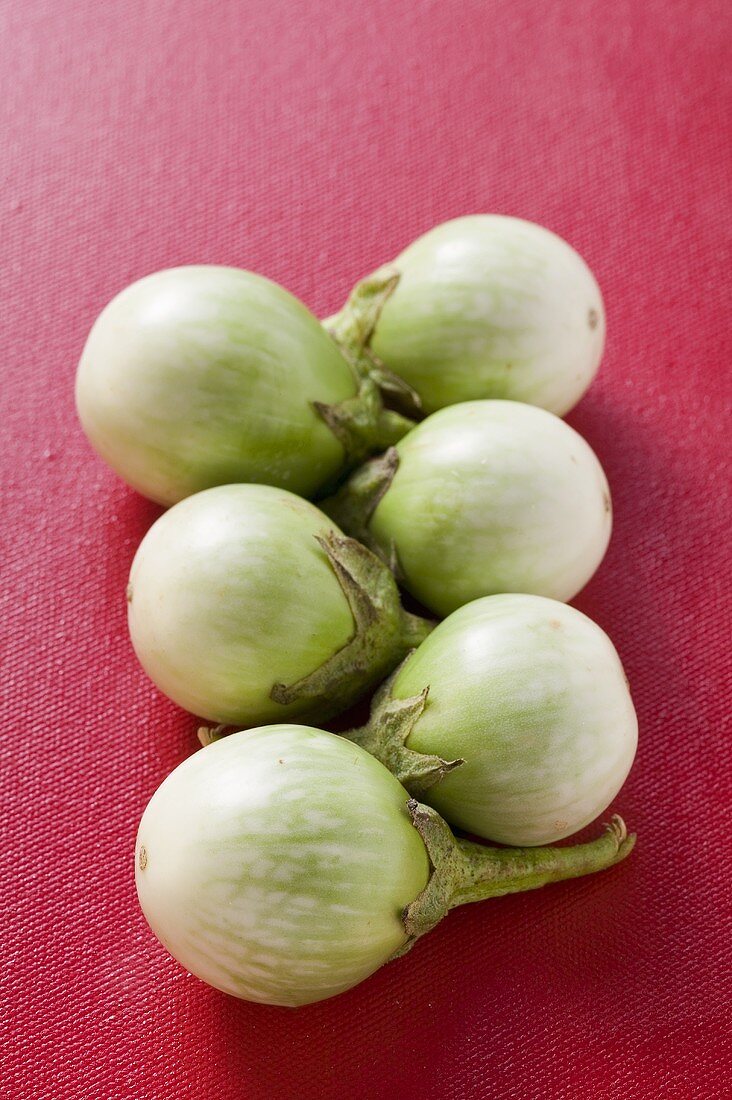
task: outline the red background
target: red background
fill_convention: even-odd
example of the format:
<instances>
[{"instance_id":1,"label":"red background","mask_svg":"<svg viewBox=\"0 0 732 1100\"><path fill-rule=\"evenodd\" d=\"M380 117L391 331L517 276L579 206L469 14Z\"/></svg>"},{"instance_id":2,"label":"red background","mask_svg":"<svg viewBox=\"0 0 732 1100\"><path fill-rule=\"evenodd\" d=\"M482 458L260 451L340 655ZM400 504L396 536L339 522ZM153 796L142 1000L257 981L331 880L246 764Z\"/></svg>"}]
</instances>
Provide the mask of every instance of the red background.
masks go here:
<instances>
[{"instance_id":1,"label":"red background","mask_svg":"<svg viewBox=\"0 0 732 1100\"><path fill-rule=\"evenodd\" d=\"M729 364L730 227L730 6L723 0L370 0L241 0L0 0L0 219L1 378L3 723L1 808L7 878L2 890L5 1096L129 1100L383 1097L637 1100L729 1096L729 832L730 777L723 676L729 672L728 531L724 370ZM121 484L91 453L75 420L71 390L76 362L94 315L127 282L161 267L194 261L246 266L280 281L322 315L338 306L352 283L437 221L477 210L505 212L539 221L567 238L590 262L605 292L610 336L600 378L570 419L598 451L613 487L617 524L606 564L576 603L609 630L625 662L640 716L641 746L635 769L615 805L641 837L631 860L603 876L458 910L403 959L336 1001L297 1011L250 1005L212 991L184 973L152 938L136 905L132 869L133 838L142 807L164 775L196 746L193 721L157 695L133 659L126 634L123 592L130 559L158 510Z\"/></svg>"}]
</instances>

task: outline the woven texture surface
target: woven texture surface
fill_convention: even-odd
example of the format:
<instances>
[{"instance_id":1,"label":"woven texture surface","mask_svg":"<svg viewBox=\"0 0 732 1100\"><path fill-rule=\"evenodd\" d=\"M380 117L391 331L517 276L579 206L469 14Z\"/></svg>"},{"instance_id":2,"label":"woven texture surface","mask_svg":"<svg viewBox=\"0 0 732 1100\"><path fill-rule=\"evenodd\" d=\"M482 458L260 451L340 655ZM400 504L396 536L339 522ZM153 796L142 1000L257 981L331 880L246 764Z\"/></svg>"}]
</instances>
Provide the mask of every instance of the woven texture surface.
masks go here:
<instances>
[{"instance_id":1,"label":"woven texture surface","mask_svg":"<svg viewBox=\"0 0 732 1100\"><path fill-rule=\"evenodd\" d=\"M732 1066L730 1049L729 670L729 420L730 168L730 7L724 0L558 0L373 0L368 4L271 0L0 0L0 218L2 549L2 950L4 1095L17 1100L250 1100L421 1097L425 1100L634 1100L727 1097ZM402 959L334 1002L296 1011L248 1005L214 992L184 973L152 938L135 902L131 856L139 814L162 777L195 748L194 721L157 695L133 659L126 633L124 587L134 549L159 510L127 489L91 454L74 417L74 368L90 324L103 305L129 281L161 267L194 261L246 266L280 281L322 315L339 306L350 284L439 220L479 210L511 213L541 222L567 238L588 259L604 291L610 332L601 375L570 420L599 452L613 489L617 524L607 560L577 603L610 633L624 660L640 715L641 745L635 769L615 805L641 838L629 862L601 876L458 910Z\"/></svg>"}]
</instances>

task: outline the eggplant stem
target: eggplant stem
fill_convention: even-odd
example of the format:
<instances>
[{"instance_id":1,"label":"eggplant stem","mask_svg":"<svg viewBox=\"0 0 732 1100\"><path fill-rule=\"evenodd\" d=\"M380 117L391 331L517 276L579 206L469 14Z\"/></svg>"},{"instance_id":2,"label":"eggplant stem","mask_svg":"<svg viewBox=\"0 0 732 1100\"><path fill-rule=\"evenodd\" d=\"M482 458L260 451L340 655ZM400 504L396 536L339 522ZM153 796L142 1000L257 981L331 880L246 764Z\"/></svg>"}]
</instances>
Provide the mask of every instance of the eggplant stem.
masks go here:
<instances>
[{"instance_id":1,"label":"eggplant stem","mask_svg":"<svg viewBox=\"0 0 732 1100\"><path fill-rule=\"evenodd\" d=\"M622 818L615 814L601 836L590 842L564 847L549 846L530 848L494 848L454 837L449 827L436 811L411 799L407 806L413 823L425 843L433 869L427 885L420 895L403 911L403 922L409 939L403 950L407 950L415 940L435 926L449 910L459 905L538 888L550 883L589 874L609 868L625 859L633 849L636 837L628 833Z\"/></svg>"},{"instance_id":2,"label":"eggplant stem","mask_svg":"<svg viewBox=\"0 0 732 1100\"><path fill-rule=\"evenodd\" d=\"M400 279L400 271L390 265L385 265L356 284L340 312L325 321L323 325L342 350L344 349L357 360L358 368L370 374L371 370L380 366L372 357L363 355L371 340L385 303L394 291Z\"/></svg>"},{"instance_id":3,"label":"eggplant stem","mask_svg":"<svg viewBox=\"0 0 732 1100\"><path fill-rule=\"evenodd\" d=\"M371 533L369 525L379 503L391 485L399 467L399 456L395 447L390 447L385 453L366 462L356 470L336 493L319 503L319 507L328 515L348 534L357 539L381 558L398 578L400 574L398 562L394 548L387 554Z\"/></svg>"},{"instance_id":4,"label":"eggplant stem","mask_svg":"<svg viewBox=\"0 0 732 1100\"><path fill-rule=\"evenodd\" d=\"M342 311L323 323L353 372L358 384L358 391L355 396L335 404L313 402L314 409L325 422L344 448L347 465L352 468L372 454L392 446L414 427L412 416L420 412L419 398L410 386L387 369L373 353L369 345L383 307L399 281L399 271L386 266L356 285ZM389 402L392 407L385 407L385 400Z\"/></svg>"}]
</instances>

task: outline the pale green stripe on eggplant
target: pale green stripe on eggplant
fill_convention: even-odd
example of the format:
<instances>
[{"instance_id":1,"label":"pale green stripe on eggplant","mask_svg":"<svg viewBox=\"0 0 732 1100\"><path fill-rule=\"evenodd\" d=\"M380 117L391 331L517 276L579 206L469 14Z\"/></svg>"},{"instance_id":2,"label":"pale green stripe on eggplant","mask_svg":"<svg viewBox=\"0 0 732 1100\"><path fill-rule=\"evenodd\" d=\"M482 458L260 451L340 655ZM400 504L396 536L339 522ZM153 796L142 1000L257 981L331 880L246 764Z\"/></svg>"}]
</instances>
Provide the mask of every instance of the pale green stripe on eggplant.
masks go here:
<instances>
[{"instance_id":1,"label":"pale green stripe on eggplant","mask_svg":"<svg viewBox=\"0 0 732 1100\"><path fill-rule=\"evenodd\" d=\"M144 668L164 693L191 712L218 722L245 722L255 714L260 722L297 713L297 706L287 709L269 699L272 683L297 681L322 664L351 638L354 623L345 597L316 536L326 534L333 526L315 507L291 495L267 486L226 486L195 495L164 514L147 533L134 560L130 576L129 624L133 645Z\"/></svg>"},{"instance_id":2,"label":"pale green stripe on eggplant","mask_svg":"<svg viewBox=\"0 0 732 1100\"><path fill-rule=\"evenodd\" d=\"M229 481L260 480L309 494L334 475L343 463L343 450L311 405L313 399L332 404L356 395L356 381L327 334L303 305L277 285L257 275L231 268L187 267L157 273L128 287L106 308L91 331L79 368L76 397L82 422L99 453L138 490L166 504L195 491Z\"/></svg>"},{"instance_id":3,"label":"pale green stripe on eggplant","mask_svg":"<svg viewBox=\"0 0 732 1100\"><path fill-rule=\"evenodd\" d=\"M216 743L191 758L161 787L141 823L138 845L146 845L147 864L138 874L141 903L154 930L183 963L213 985L249 999L294 1003L330 996L365 978L407 940L400 913L426 886L429 870L427 854L407 815L405 791L372 757L330 735L300 727L271 727L274 732L252 731ZM156 869L156 848L164 853Z\"/></svg>"}]
</instances>

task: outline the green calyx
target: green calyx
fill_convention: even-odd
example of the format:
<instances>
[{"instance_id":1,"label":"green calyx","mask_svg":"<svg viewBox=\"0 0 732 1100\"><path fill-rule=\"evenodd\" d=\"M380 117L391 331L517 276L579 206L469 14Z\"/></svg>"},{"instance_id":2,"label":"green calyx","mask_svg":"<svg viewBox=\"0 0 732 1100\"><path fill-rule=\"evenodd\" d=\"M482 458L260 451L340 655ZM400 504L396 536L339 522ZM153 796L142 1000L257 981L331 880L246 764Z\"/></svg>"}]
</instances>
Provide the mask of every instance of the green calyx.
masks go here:
<instances>
[{"instance_id":1,"label":"green calyx","mask_svg":"<svg viewBox=\"0 0 732 1100\"><path fill-rule=\"evenodd\" d=\"M376 555L353 539L331 533L317 540L325 552L341 586L354 619L354 633L347 644L310 675L291 685L275 684L270 698L284 705L307 700L320 716L331 716L346 707L359 695L380 680L429 634L435 623L404 611L393 576Z\"/></svg>"},{"instance_id":2,"label":"green calyx","mask_svg":"<svg viewBox=\"0 0 732 1100\"><path fill-rule=\"evenodd\" d=\"M323 323L358 379L358 394L337 404L314 403L314 407L344 448L349 466L354 466L376 451L382 451L395 443L415 425L410 416L420 412L420 401L414 390L386 368L371 351L369 344L384 304L398 283L399 273L389 268L384 268L357 284L342 311ZM385 400L396 408L385 408Z\"/></svg>"},{"instance_id":3,"label":"green calyx","mask_svg":"<svg viewBox=\"0 0 732 1100\"><path fill-rule=\"evenodd\" d=\"M342 735L362 747L381 762L397 778L413 797L421 798L429 788L465 762L461 759L447 761L438 756L416 752L406 746L407 739L426 706L429 689L428 685L419 695L402 700L392 698L391 688L400 670L398 668L381 687L373 698L369 721L362 727L347 732Z\"/></svg>"},{"instance_id":4,"label":"green calyx","mask_svg":"<svg viewBox=\"0 0 732 1100\"><path fill-rule=\"evenodd\" d=\"M408 941L395 955L405 954L420 936L431 930L451 909L466 903L534 889L547 884L604 870L620 862L629 855L635 844L635 835L629 835L621 817L614 815L601 836L593 841L568 847L492 848L454 837L445 820L432 808L410 799L408 807L412 822L425 844L433 869L425 889L403 912L402 917Z\"/></svg>"},{"instance_id":5,"label":"green calyx","mask_svg":"<svg viewBox=\"0 0 732 1100\"><path fill-rule=\"evenodd\" d=\"M299 715L313 714L321 722L347 708L362 694L382 679L428 636L435 624L431 621L407 612L402 607L396 582L382 561L354 539L330 532L324 536L315 536L326 554L350 608L354 623L353 633L349 641L318 668L298 681L290 684L276 683L269 696L283 707L297 705ZM199 730L199 739L206 745L223 735L227 727Z\"/></svg>"},{"instance_id":6,"label":"green calyx","mask_svg":"<svg viewBox=\"0 0 732 1100\"><path fill-rule=\"evenodd\" d=\"M399 466L399 456L395 447L390 447L385 453L364 463L356 470L336 493L319 503L319 507L350 535L358 540L380 557L399 580L400 572L396 549L393 545L385 551L372 534L369 525L377 506L391 485Z\"/></svg>"}]
</instances>

